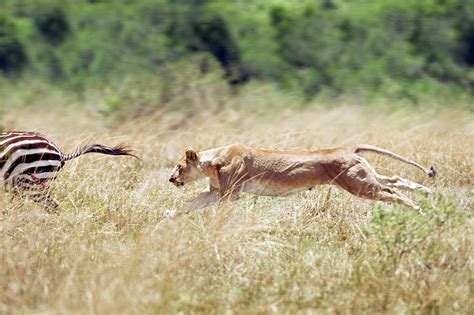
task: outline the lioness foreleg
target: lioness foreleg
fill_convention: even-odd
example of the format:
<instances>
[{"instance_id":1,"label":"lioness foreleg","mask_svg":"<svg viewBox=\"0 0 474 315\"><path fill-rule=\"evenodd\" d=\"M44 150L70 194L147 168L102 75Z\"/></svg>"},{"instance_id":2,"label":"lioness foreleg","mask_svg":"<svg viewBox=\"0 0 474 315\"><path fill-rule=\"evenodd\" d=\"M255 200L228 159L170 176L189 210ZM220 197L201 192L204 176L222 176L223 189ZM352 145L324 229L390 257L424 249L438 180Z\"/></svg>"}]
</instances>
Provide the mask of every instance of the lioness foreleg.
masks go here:
<instances>
[{"instance_id":1,"label":"lioness foreleg","mask_svg":"<svg viewBox=\"0 0 474 315\"><path fill-rule=\"evenodd\" d=\"M219 199L219 193L217 189L210 188L210 191L203 192L191 199L186 201L186 204L182 207L176 210L167 210L163 213L165 217L172 218L180 215L187 214L193 210L204 208L218 201Z\"/></svg>"},{"instance_id":2,"label":"lioness foreleg","mask_svg":"<svg viewBox=\"0 0 474 315\"><path fill-rule=\"evenodd\" d=\"M234 201L239 199L243 184L246 179L246 175L244 171L244 163L240 157L236 157L227 165L220 168L218 174L219 192L220 202L230 201Z\"/></svg>"},{"instance_id":3,"label":"lioness foreleg","mask_svg":"<svg viewBox=\"0 0 474 315\"><path fill-rule=\"evenodd\" d=\"M198 209L206 207L218 201L219 199L219 195L218 190L214 189L212 189L212 190L200 193L199 195L192 199L187 202L186 207L192 209Z\"/></svg>"}]
</instances>

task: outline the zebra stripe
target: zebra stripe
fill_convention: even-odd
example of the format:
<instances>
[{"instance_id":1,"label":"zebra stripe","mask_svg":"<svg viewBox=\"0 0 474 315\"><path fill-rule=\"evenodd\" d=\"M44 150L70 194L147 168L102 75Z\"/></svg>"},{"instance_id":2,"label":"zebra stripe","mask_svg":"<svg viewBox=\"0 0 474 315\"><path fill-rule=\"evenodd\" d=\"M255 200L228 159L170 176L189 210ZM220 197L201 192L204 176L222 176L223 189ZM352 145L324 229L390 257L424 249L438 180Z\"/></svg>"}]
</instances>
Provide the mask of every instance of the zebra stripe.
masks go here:
<instances>
[{"instance_id":1,"label":"zebra stripe","mask_svg":"<svg viewBox=\"0 0 474 315\"><path fill-rule=\"evenodd\" d=\"M9 156L10 152L15 150L15 148L30 149L34 149L44 147L48 147L53 148L56 152L57 150L52 146L51 146L49 141L41 139L35 139L33 140L25 140L12 143L2 149L2 154L0 155L0 159L2 159Z\"/></svg>"},{"instance_id":2,"label":"zebra stripe","mask_svg":"<svg viewBox=\"0 0 474 315\"><path fill-rule=\"evenodd\" d=\"M31 192L29 193L36 193L41 192L45 189L44 188L43 186L38 184L34 184L27 182L24 181L19 183L18 182L17 186L23 189L25 193Z\"/></svg>"},{"instance_id":3,"label":"zebra stripe","mask_svg":"<svg viewBox=\"0 0 474 315\"><path fill-rule=\"evenodd\" d=\"M9 143L15 142L16 140L24 138L30 138L34 137L33 135L29 134L8 134L6 135L2 135L2 137L6 138L6 140L0 141L0 146L3 146Z\"/></svg>"},{"instance_id":4,"label":"zebra stripe","mask_svg":"<svg viewBox=\"0 0 474 315\"><path fill-rule=\"evenodd\" d=\"M22 156L22 157L17 159L7 168L6 164L4 168L4 178L10 174L14 173L15 169L21 164L27 164L32 163L36 161L61 161L59 156L56 154L46 154L43 153L39 154L30 154Z\"/></svg>"},{"instance_id":5,"label":"zebra stripe","mask_svg":"<svg viewBox=\"0 0 474 315\"><path fill-rule=\"evenodd\" d=\"M13 183L13 178L21 174L33 174L51 172L58 172L62 165L62 163L60 160L41 160L28 163L22 163L17 166L14 170L5 180L8 180L8 183L12 185Z\"/></svg>"},{"instance_id":6,"label":"zebra stripe","mask_svg":"<svg viewBox=\"0 0 474 315\"><path fill-rule=\"evenodd\" d=\"M7 146L10 144L15 143L22 140L32 140L36 139L40 140L44 140L48 141L45 138L34 134L23 134L21 135L13 135L9 136L4 140L1 143L0 141L0 146L3 147Z\"/></svg>"},{"instance_id":7,"label":"zebra stripe","mask_svg":"<svg viewBox=\"0 0 474 315\"><path fill-rule=\"evenodd\" d=\"M0 178L4 177L7 174L11 174L16 166L21 163L29 163L37 160L41 160L44 158L50 160L61 159L61 155L59 152L50 150L45 148L41 148L37 149L30 149L32 150L20 149L16 150L10 157L9 159L4 161L0 161L0 165L1 169L0 174ZM2 166L2 162L5 164Z\"/></svg>"},{"instance_id":8,"label":"zebra stripe","mask_svg":"<svg viewBox=\"0 0 474 315\"><path fill-rule=\"evenodd\" d=\"M56 171L54 172L45 172L36 174L36 172L34 175L36 178L42 180L50 178L54 178L57 176L58 172ZM23 174L25 175L21 175L17 176L18 181L19 180L23 179L33 180L31 174Z\"/></svg>"}]
</instances>

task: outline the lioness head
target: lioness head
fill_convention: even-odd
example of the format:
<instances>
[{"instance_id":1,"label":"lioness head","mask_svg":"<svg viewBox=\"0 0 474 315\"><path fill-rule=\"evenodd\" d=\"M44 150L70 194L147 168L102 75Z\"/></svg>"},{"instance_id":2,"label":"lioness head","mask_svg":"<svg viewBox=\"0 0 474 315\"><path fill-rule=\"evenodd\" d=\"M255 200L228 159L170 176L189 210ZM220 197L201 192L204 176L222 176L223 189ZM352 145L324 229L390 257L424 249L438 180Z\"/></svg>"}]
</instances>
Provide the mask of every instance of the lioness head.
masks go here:
<instances>
[{"instance_id":1,"label":"lioness head","mask_svg":"<svg viewBox=\"0 0 474 315\"><path fill-rule=\"evenodd\" d=\"M184 152L184 155L178 163L170 177L168 181L172 183L176 186L182 186L186 183L194 181L202 177L202 171L200 166L198 154L191 148L187 148Z\"/></svg>"}]
</instances>

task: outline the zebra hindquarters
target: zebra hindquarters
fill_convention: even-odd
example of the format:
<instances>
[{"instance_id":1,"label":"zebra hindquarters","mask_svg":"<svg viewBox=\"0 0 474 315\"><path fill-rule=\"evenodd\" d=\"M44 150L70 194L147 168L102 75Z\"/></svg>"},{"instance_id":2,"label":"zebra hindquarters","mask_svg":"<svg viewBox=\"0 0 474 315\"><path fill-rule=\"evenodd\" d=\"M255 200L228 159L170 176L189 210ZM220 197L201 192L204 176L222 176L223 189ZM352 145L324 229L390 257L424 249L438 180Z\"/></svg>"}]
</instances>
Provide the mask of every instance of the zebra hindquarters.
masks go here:
<instances>
[{"instance_id":1,"label":"zebra hindquarters","mask_svg":"<svg viewBox=\"0 0 474 315\"><path fill-rule=\"evenodd\" d=\"M64 164L63 155L59 148L41 134L34 132L18 132L12 131L10 132L0 133L0 178L3 182L6 189L13 190L14 194L29 198L34 201L42 204L48 208L56 208L57 204L49 197L50 184L56 177L58 172Z\"/></svg>"}]
</instances>

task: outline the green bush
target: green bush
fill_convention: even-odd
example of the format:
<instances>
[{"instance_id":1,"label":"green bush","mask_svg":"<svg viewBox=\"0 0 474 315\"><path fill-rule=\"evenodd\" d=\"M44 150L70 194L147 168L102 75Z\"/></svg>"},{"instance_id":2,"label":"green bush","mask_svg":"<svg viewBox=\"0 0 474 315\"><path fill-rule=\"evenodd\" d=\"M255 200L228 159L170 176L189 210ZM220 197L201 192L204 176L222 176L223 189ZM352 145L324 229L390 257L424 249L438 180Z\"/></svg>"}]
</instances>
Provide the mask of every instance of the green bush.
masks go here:
<instances>
[{"instance_id":1,"label":"green bush","mask_svg":"<svg viewBox=\"0 0 474 315\"><path fill-rule=\"evenodd\" d=\"M40 10L39 14L34 17L35 26L40 33L46 40L52 44L59 44L65 40L70 31L70 26L69 26L67 17L63 9L56 7Z\"/></svg>"},{"instance_id":2,"label":"green bush","mask_svg":"<svg viewBox=\"0 0 474 315\"><path fill-rule=\"evenodd\" d=\"M474 92L474 2L466 0L425 0L421 1L395 0L357 2L342 0L297 1L261 0L235 2L222 0L155 0L111 1L3 0L0 4L4 16L0 23L0 69L4 72L25 70L57 83L77 89L144 71L157 72L166 64L171 64L209 53L221 66L229 83L238 84L254 78L276 82L281 86L300 91L309 98L323 91L336 95L365 90L367 95L384 94L396 98L404 98L417 102L416 94L422 89L414 87L418 81L430 82L434 80L446 88ZM19 26L20 36L16 34L15 25Z\"/></svg>"},{"instance_id":3,"label":"green bush","mask_svg":"<svg viewBox=\"0 0 474 315\"><path fill-rule=\"evenodd\" d=\"M18 34L17 30L14 23L4 16L0 15L0 70L4 72L9 72L18 71L22 69L27 62L27 57L23 45L20 40Z\"/></svg>"},{"instance_id":4,"label":"green bush","mask_svg":"<svg viewBox=\"0 0 474 315\"><path fill-rule=\"evenodd\" d=\"M212 15L210 16L201 16L192 24L195 36L197 37L204 47L207 50L216 58L229 75L232 67L240 62L240 52L227 28L225 21L219 15Z\"/></svg>"}]
</instances>

